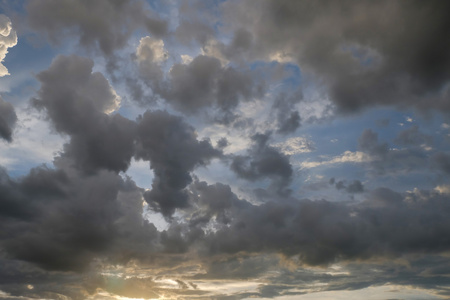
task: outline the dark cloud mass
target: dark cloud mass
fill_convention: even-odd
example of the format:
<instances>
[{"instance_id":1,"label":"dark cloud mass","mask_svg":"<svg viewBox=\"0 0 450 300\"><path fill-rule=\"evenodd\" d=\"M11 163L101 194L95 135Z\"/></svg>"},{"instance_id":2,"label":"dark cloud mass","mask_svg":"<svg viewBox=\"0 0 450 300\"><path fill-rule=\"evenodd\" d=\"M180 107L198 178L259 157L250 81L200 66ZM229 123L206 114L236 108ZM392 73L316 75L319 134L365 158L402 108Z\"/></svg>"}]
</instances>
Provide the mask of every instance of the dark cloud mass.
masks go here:
<instances>
[{"instance_id":1,"label":"dark cloud mass","mask_svg":"<svg viewBox=\"0 0 450 300\"><path fill-rule=\"evenodd\" d=\"M450 1L288 0L232 1L60 0L0 1L0 66L7 71L0 79L0 294L0 299L106 300L111 299L291 299L305 297L360 300L370 294L375 299L447 299L450 295L450 180Z\"/></svg>"},{"instance_id":2,"label":"dark cloud mass","mask_svg":"<svg viewBox=\"0 0 450 300\"><path fill-rule=\"evenodd\" d=\"M2 212L1 223L4 230L1 236L1 246L11 257L34 263L46 269L55 270L83 270L95 257L108 256L115 260L128 259L135 250L151 252L151 239L156 237L156 228L152 225L136 221L142 212L142 196L138 188L132 183L111 172L103 171L94 176L82 177L77 171L69 169L52 170L44 167L34 169L25 177L18 181L10 179L6 174L2 174ZM138 244L128 245L133 238L142 239ZM143 245L140 250L138 245Z\"/></svg>"},{"instance_id":3,"label":"dark cloud mass","mask_svg":"<svg viewBox=\"0 0 450 300\"><path fill-rule=\"evenodd\" d=\"M13 105L5 101L0 97L0 137L10 142L12 141L12 131L15 124L17 120L17 118Z\"/></svg>"},{"instance_id":4,"label":"dark cloud mass","mask_svg":"<svg viewBox=\"0 0 450 300\"><path fill-rule=\"evenodd\" d=\"M203 166L209 163L212 158L220 156L221 152L213 148L208 140L198 141L194 128L183 122L180 117L173 116L163 111L156 111L154 112L146 112L138 121L138 141L136 155L137 159L149 160L151 168L154 172L155 176L152 186L152 190L144 194L145 198L152 207L161 212L166 216L170 216L176 208L184 208L188 205L186 192L183 190L192 180L190 173L196 166Z\"/></svg>"},{"instance_id":5,"label":"dark cloud mass","mask_svg":"<svg viewBox=\"0 0 450 300\"><path fill-rule=\"evenodd\" d=\"M293 171L288 157L279 152L274 148L267 144L271 134L257 134L252 137L253 145L248 151L248 155L241 155L233 157L230 167L239 177L252 181L269 178L272 182L271 185L279 192L287 192L286 188L292 179Z\"/></svg>"},{"instance_id":6,"label":"dark cloud mass","mask_svg":"<svg viewBox=\"0 0 450 300\"><path fill-rule=\"evenodd\" d=\"M140 27L144 28L154 35L161 36L165 34L167 30L167 21L162 20L149 10L144 1L123 0L115 1L102 0L98 1L86 1L66 0L60 1L47 0L43 1L29 1L26 7L28 14L28 21L31 29L41 31L47 35L51 41L56 43L68 33L77 39L80 45L99 49L107 55L111 55L117 49L124 47L134 30Z\"/></svg>"},{"instance_id":7,"label":"dark cloud mass","mask_svg":"<svg viewBox=\"0 0 450 300\"><path fill-rule=\"evenodd\" d=\"M197 112L203 108L212 107L219 109L222 114L231 114L241 100L246 101L252 100L255 97L262 96L265 88L263 82L249 70L241 70L231 67L223 67L219 59L212 57L203 55L199 55L187 64L176 64L172 66L168 74L168 80L163 82L160 68L152 62L145 61L140 63L141 74L146 83L158 94L180 111L190 114Z\"/></svg>"},{"instance_id":8,"label":"dark cloud mass","mask_svg":"<svg viewBox=\"0 0 450 300\"><path fill-rule=\"evenodd\" d=\"M115 92L101 73L92 72L93 60L76 56L58 56L52 63L49 69L38 74L37 78L41 83L41 88L38 92L39 98L33 99L33 104L38 108L44 108L56 131L67 134L71 137L70 143L65 145L65 150L63 156L70 156L78 166L88 171L93 171L99 168L104 168L116 171L125 171L128 167L130 160L133 155L136 126L133 122L119 115L111 115L105 114L115 110L120 102L120 98Z\"/></svg>"},{"instance_id":9,"label":"dark cloud mass","mask_svg":"<svg viewBox=\"0 0 450 300\"><path fill-rule=\"evenodd\" d=\"M322 79L329 88L332 99L342 111L354 111L366 106L380 104L411 105L421 109L434 108L449 112L447 85L449 80L450 42L448 35L450 24L448 16L449 3L441 1L411 1L406 4L396 1L341 1L337 3L333 1L276 1L266 0L255 7L251 1L239 2L225 2L224 7L232 28L239 31L243 28L253 33L252 46L248 50L248 55L256 59L278 54L293 58L300 65Z\"/></svg>"}]
</instances>

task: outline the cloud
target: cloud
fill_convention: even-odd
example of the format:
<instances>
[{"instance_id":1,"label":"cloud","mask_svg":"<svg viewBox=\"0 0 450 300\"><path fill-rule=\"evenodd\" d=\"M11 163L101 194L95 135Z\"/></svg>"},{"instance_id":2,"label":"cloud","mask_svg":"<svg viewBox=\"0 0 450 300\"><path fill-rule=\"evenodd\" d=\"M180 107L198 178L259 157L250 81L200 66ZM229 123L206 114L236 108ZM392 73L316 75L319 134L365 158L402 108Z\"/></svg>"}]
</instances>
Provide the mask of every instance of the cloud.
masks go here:
<instances>
[{"instance_id":1,"label":"cloud","mask_svg":"<svg viewBox=\"0 0 450 300\"><path fill-rule=\"evenodd\" d=\"M327 295L345 290L350 295L377 290L384 295L389 289L407 285L448 296L450 213L448 175L450 171L449 143L438 135L447 134L450 86L447 3L435 1L402 3L387 1L287 1L261 0L256 7L251 1L206 2L202 1L160 2L137 0L108 1L43 0L0 4L11 15L22 20L19 34L45 36L52 42L52 53L47 52L47 39L39 51L25 39L12 63L18 68L21 56L35 50L27 59L26 75L35 69L35 80L22 79L0 99L0 136L4 139L0 177L0 299L67 299L162 298L205 299L282 298L317 292ZM8 18L0 14L0 32L15 37ZM53 53L70 53L79 51L86 56L56 55L48 68L41 65ZM128 175L133 174L148 190L138 186ZM360 115L334 114L336 109L343 113L365 111ZM413 109L429 113L430 123ZM391 291L394 297L403 298L403 293ZM407 109L407 116L392 109ZM53 130L51 137L44 122ZM107 70L109 77L96 70Z\"/></svg>"},{"instance_id":2,"label":"cloud","mask_svg":"<svg viewBox=\"0 0 450 300\"><path fill-rule=\"evenodd\" d=\"M286 155L294 155L304 153L308 153L313 151L316 150L314 143L310 140L306 138L302 137L294 137L288 139L284 142L273 144L272 146L281 150L282 153Z\"/></svg>"},{"instance_id":3,"label":"cloud","mask_svg":"<svg viewBox=\"0 0 450 300\"><path fill-rule=\"evenodd\" d=\"M282 134L286 134L290 133L295 132L296 129L300 127L300 123L301 119L299 113L295 108L295 105L301 101L303 97L302 92L298 92L288 96L283 93L277 96L272 106L273 111L276 112L277 120L278 124L278 128L277 132Z\"/></svg>"},{"instance_id":4,"label":"cloud","mask_svg":"<svg viewBox=\"0 0 450 300\"><path fill-rule=\"evenodd\" d=\"M103 75L98 72L92 72L93 60L73 55L71 56L59 56L55 58L48 70L43 71L36 76L42 85L38 93L38 97L31 101L36 108L44 109L48 117L57 131L71 136L70 142L64 146L62 157L70 157L81 168L89 172L101 168L117 171L125 171L129 165L134 152L133 144L135 137L135 123L117 114L109 114L117 109L120 103L120 98Z\"/></svg>"},{"instance_id":5,"label":"cloud","mask_svg":"<svg viewBox=\"0 0 450 300\"><path fill-rule=\"evenodd\" d=\"M435 188L436 191L442 194L450 194L450 185L440 185Z\"/></svg>"},{"instance_id":6,"label":"cloud","mask_svg":"<svg viewBox=\"0 0 450 300\"><path fill-rule=\"evenodd\" d=\"M412 127L412 129L407 129L399 133L399 134L395 140L397 143L410 145L409 147L400 149L390 148L387 142L378 142L378 134L370 129L365 129L358 140L358 148L372 157L372 161L369 164L373 172L379 175L389 175L401 173L418 172L430 165L430 160L426 151L431 150L422 142L431 143L430 137L422 134ZM415 147L410 144L421 143Z\"/></svg>"},{"instance_id":7,"label":"cloud","mask_svg":"<svg viewBox=\"0 0 450 300\"><path fill-rule=\"evenodd\" d=\"M354 152L350 151L346 151L338 156L333 157L329 160L319 161L305 161L300 164L302 169L314 168L325 165L331 165L345 163L363 163L370 162L374 159L371 155L364 152L358 151Z\"/></svg>"},{"instance_id":8,"label":"cloud","mask_svg":"<svg viewBox=\"0 0 450 300\"><path fill-rule=\"evenodd\" d=\"M428 135L424 134L419 131L419 127L416 125L404 130L399 133L395 140L396 143L403 145L409 146L428 145L432 144L432 137Z\"/></svg>"},{"instance_id":9,"label":"cloud","mask_svg":"<svg viewBox=\"0 0 450 300\"><path fill-rule=\"evenodd\" d=\"M134 30L138 28L144 28L153 35L159 37L163 36L167 31L167 21L161 19L148 8L144 1L132 1L128 0L115 2L111 2L106 0L81 2L74 0L64 0L60 1L46 0L37 2L33 1L29 2L26 7L30 29L42 32L49 37L52 42L56 43L60 43L67 34L78 39L78 43L83 46L101 50L106 55L112 55L116 50L124 47ZM55 11L60 12L55 14Z\"/></svg>"},{"instance_id":10,"label":"cloud","mask_svg":"<svg viewBox=\"0 0 450 300\"><path fill-rule=\"evenodd\" d=\"M296 61L303 70L316 77L327 87L332 100L340 110L348 112L379 104L400 106L409 105L421 110L436 109L449 112L448 93L443 90L450 79L449 67L450 57L450 43L444 37L449 28L447 15L448 3L437 1L417 2L405 5L388 1L346 1L338 4L325 1L303 1L297 2L268 0L253 8L251 1L241 2L229 2L224 4L224 14L229 28L237 32L244 29L252 34L251 44L245 52L246 57L255 60L261 59L270 60L280 53ZM229 46L237 51L237 47Z\"/></svg>"},{"instance_id":11,"label":"cloud","mask_svg":"<svg viewBox=\"0 0 450 300\"><path fill-rule=\"evenodd\" d=\"M192 180L190 173L195 167L207 165L210 160L221 155L220 151L213 148L209 140L198 141L194 128L185 123L180 117L173 116L164 111L147 112L138 119L136 158L150 161L150 166L155 175L151 190L145 193L144 197L151 207L157 211L162 212L165 216L169 216L173 214L176 208L185 208L188 204L188 197L184 189Z\"/></svg>"},{"instance_id":12,"label":"cloud","mask_svg":"<svg viewBox=\"0 0 450 300\"><path fill-rule=\"evenodd\" d=\"M138 61L162 62L168 58L168 52L164 48L164 44L163 40L152 38L148 36L140 39L139 45L137 49L136 54Z\"/></svg>"},{"instance_id":13,"label":"cloud","mask_svg":"<svg viewBox=\"0 0 450 300\"><path fill-rule=\"evenodd\" d=\"M442 152L439 152L435 154L431 158L433 166L438 169L447 174L450 173L450 154Z\"/></svg>"},{"instance_id":14,"label":"cloud","mask_svg":"<svg viewBox=\"0 0 450 300\"><path fill-rule=\"evenodd\" d=\"M5 101L0 97L0 137L6 140L6 141L11 142L12 140L12 131L15 124L17 120L17 117L13 106L9 103Z\"/></svg>"},{"instance_id":15,"label":"cloud","mask_svg":"<svg viewBox=\"0 0 450 300\"><path fill-rule=\"evenodd\" d=\"M216 58L208 56L200 55L187 64L183 63L174 64L169 71L167 81L162 80L163 75L161 69L153 64L148 63L140 64L140 72L144 82L152 88L153 92L159 95L169 103L176 109L187 114L198 113L201 109L211 107L219 110L224 120L228 119L228 115L233 115L233 111L241 101L249 101L256 97L261 96L264 92L264 82L259 81L250 70L245 69L241 70L233 67L222 67L220 61Z\"/></svg>"},{"instance_id":16,"label":"cloud","mask_svg":"<svg viewBox=\"0 0 450 300\"><path fill-rule=\"evenodd\" d=\"M449 212L447 196L432 192L411 193L401 194L385 188L372 190L364 202L350 206L344 204L325 201L271 201L258 206L252 205L234 210L235 214L230 224L209 235L206 240L211 253L237 253L243 251L251 253L266 251L278 251L288 256L298 256L301 262L312 265L323 265L342 260L365 259L372 257L385 257L402 255L408 253L438 253L445 250L450 245L442 239L446 234L445 225Z\"/></svg>"},{"instance_id":17,"label":"cloud","mask_svg":"<svg viewBox=\"0 0 450 300\"><path fill-rule=\"evenodd\" d=\"M341 181L335 182L335 178L331 178L329 181L329 184L334 184L336 188L336 189L340 190L345 189L345 191L351 194L360 193L364 192L364 186L359 180L355 180L348 185L346 187L346 183L344 179L344 181Z\"/></svg>"},{"instance_id":18,"label":"cloud","mask_svg":"<svg viewBox=\"0 0 450 300\"><path fill-rule=\"evenodd\" d=\"M4 196L1 200L2 211L0 219L3 228L8 229L1 236L1 246L10 257L33 263L45 269L54 270L74 270L79 271L85 269L94 258L107 257L117 262L125 262L131 258L138 258L139 254L148 253L152 249L151 240L156 238L156 228L142 219L142 191L129 180L124 180L118 175L105 170L86 177L71 168L64 167L57 169L50 169L43 167L32 169L29 174L18 180L11 179L2 171L1 189Z\"/></svg>"},{"instance_id":19,"label":"cloud","mask_svg":"<svg viewBox=\"0 0 450 300\"><path fill-rule=\"evenodd\" d=\"M10 19L6 15L0 14L0 77L4 76L9 75L7 68L2 64L8 51L8 48L14 47L17 43L17 36L16 31L12 28L12 24Z\"/></svg>"},{"instance_id":20,"label":"cloud","mask_svg":"<svg viewBox=\"0 0 450 300\"><path fill-rule=\"evenodd\" d=\"M268 145L270 134L255 134L252 138L253 144L251 148L247 151L247 155L239 155L232 157L230 168L239 177L252 181L264 179L269 179L272 181L271 185L280 193L285 193L287 187L290 183L292 179L293 173L292 167L289 161L289 157L281 153L275 148Z\"/></svg>"}]
</instances>

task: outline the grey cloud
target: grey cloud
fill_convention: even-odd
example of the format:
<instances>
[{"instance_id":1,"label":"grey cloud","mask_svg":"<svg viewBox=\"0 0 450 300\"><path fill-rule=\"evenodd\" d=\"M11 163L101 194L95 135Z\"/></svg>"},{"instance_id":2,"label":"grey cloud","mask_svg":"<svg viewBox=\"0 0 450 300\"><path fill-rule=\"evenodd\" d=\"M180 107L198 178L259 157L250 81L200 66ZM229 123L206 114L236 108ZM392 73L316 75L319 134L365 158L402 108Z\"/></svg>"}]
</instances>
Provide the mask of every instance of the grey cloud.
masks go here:
<instances>
[{"instance_id":1,"label":"grey cloud","mask_svg":"<svg viewBox=\"0 0 450 300\"><path fill-rule=\"evenodd\" d=\"M400 194L388 189L377 189L368 195L367 201L357 205L350 206L340 203L334 203L323 200L319 201L299 200L270 202L257 206L250 205L246 208L235 210L235 215L228 227L224 227L207 237L207 244L210 248L211 253L265 252L281 252L288 256L298 256L303 263L315 265L324 265L342 260L365 259L372 257L388 257L416 253L441 253L449 250L450 245L445 237L448 233L448 216L450 212L447 196L432 192L422 191L420 195L412 193Z\"/></svg>"},{"instance_id":2,"label":"grey cloud","mask_svg":"<svg viewBox=\"0 0 450 300\"><path fill-rule=\"evenodd\" d=\"M199 22L183 20L177 28L174 33L177 39L182 43L187 45L191 45L194 41L202 45L206 45L207 41L213 38L215 34L213 29L209 26L205 24Z\"/></svg>"},{"instance_id":3,"label":"grey cloud","mask_svg":"<svg viewBox=\"0 0 450 300\"><path fill-rule=\"evenodd\" d=\"M408 3L385 1L345 1L337 3L332 1L275 1L267 0L254 7L251 1L225 3L223 6L228 26L236 30L244 28L253 34L252 45L245 55L254 59L268 59L276 54L287 57L292 57L305 71L317 75L328 87L332 99L342 111L354 111L364 107L378 104L403 106L411 105L422 110L433 108L449 112L448 93L440 93L450 78L449 68L450 58L450 41L446 38L450 25L447 14L449 3L440 1L413 1Z\"/></svg>"},{"instance_id":4,"label":"grey cloud","mask_svg":"<svg viewBox=\"0 0 450 300\"><path fill-rule=\"evenodd\" d=\"M9 142L13 141L12 140L12 134L14 126L17 120L17 117L14 108L11 103L4 101L0 96L0 137L4 139Z\"/></svg>"},{"instance_id":5,"label":"grey cloud","mask_svg":"<svg viewBox=\"0 0 450 300\"><path fill-rule=\"evenodd\" d=\"M354 180L352 183L347 186L346 191L349 193L360 193L364 191L364 187L362 183L358 180Z\"/></svg>"},{"instance_id":6,"label":"grey cloud","mask_svg":"<svg viewBox=\"0 0 450 300\"><path fill-rule=\"evenodd\" d=\"M346 184L345 180L343 181L339 181L335 183L335 179L333 177L331 180L330 178L329 184L335 184L336 189L340 190L345 189L345 191L351 194L360 193L364 192L364 187L362 183L358 180L354 180L354 181L347 185Z\"/></svg>"},{"instance_id":7,"label":"grey cloud","mask_svg":"<svg viewBox=\"0 0 450 300\"><path fill-rule=\"evenodd\" d=\"M247 202L239 199L231 190L230 186L219 183L216 183L212 185L208 185L207 183L196 180L194 183L189 186L190 196L190 200L193 204L193 211L189 218L191 226L203 225L207 225L212 219L219 224L226 224L230 223L233 217L233 213L232 210L241 208L245 208L248 204Z\"/></svg>"},{"instance_id":8,"label":"grey cloud","mask_svg":"<svg viewBox=\"0 0 450 300\"><path fill-rule=\"evenodd\" d=\"M278 130L279 133L283 133L283 134L295 132L296 129L300 127L300 123L301 119L299 114L298 111L293 111L295 112L291 112L287 119L283 120L283 122L279 129Z\"/></svg>"},{"instance_id":9,"label":"grey cloud","mask_svg":"<svg viewBox=\"0 0 450 300\"><path fill-rule=\"evenodd\" d=\"M344 188L345 188L344 182L342 181L338 181L335 186L336 186L336 189L340 190Z\"/></svg>"},{"instance_id":10,"label":"grey cloud","mask_svg":"<svg viewBox=\"0 0 450 300\"><path fill-rule=\"evenodd\" d=\"M239 177L253 181L267 178L272 180L272 186L278 190L276 191L283 193L287 192L286 188L291 182L293 174L293 170L289 161L289 157L284 155L274 148L267 144L271 134L257 134L252 137L253 145L248 151L248 155L238 155L233 157L230 167Z\"/></svg>"},{"instance_id":11,"label":"grey cloud","mask_svg":"<svg viewBox=\"0 0 450 300\"><path fill-rule=\"evenodd\" d=\"M94 258L106 258L114 262L125 262L132 258L138 259L144 253L149 256L153 248L151 243L158 238L156 228L142 219L142 191L129 181L112 172L102 171L90 176L84 176L74 169L51 169L41 167L33 169L22 179L14 180L4 175L0 187L3 191L1 199L2 212L0 222L5 229L0 236L0 243L8 256L33 263L45 269L79 271L85 269Z\"/></svg>"},{"instance_id":12,"label":"grey cloud","mask_svg":"<svg viewBox=\"0 0 450 300\"><path fill-rule=\"evenodd\" d=\"M430 166L430 161L428 153L423 149L419 147L410 147L402 149L391 149L387 143L378 141L378 134L370 129L365 129L358 140L358 148L371 156L371 160L368 164L370 167L372 172L377 175L389 175L401 173L416 172Z\"/></svg>"},{"instance_id":13,"label":"grey cloud","mask_svg":"<svg viewBox=\"0 0 450 300\"><path fill-rule=\"evenodd\" d=\"M220 149L226 148L229 144L228 140L224 137L220 138L217 142L217 147Z\"/></svg>"},{"instance_id":14,"label":"grey cloud","mask_svg":"<svg viewBox=\"0 0 450 300\"><path fill-rule=\"evenodd\" d=\"M432 156L432 164L437 168L441 170L445 173L450 174L450 154L442 152L438 152Z\"/></svg>"},{"instance_id":15,"label":"grey cloud","mask_svg":"<svg viewBox=\"0 0 450 300\"><path fill-rule=\"evenodd\" d=\"M125 171L128 167L134 153L135 123L119 115L107 115L119 106L120 99L102 74L97 72L92 72L93 60L76 56L57 56L48 69L38 74L37 78L41 83L41 87L38 93L38 98L34 98L32 102L35 107L44 109L55 128L58 132L68 134L71 138L70 143L65 145L63 156L70 156L83 170L94 171L99 168L104 168L116 171Z\"/></svg>"},{"instance_id":16,"label":"grey cloud","mask_svg":"<svg viewBox=\"0 0 450 300\"><path fill-rule=\"evenodd\" d=\"M80 45L90 47L94 49L98 47L104 54L109 55L113 54L116 49L123 48L134 30L140 27L146 29L155 36L161 36L167 33L167 21L161 19L152 13L144 1L133 1L129 0L111 1L104 0L96 1L85 1L65 0L59 1L46 0L42 1L29 1L26 7L28 14L28 21L31 29L43 32L49 37L51 41L57 43L69 33L72 37L77 37Z\"/></svg>"},{"instance_id":17,"label":"grey cloud","mask_svg":"<svg viewBox=\"0 0 450 300\"><path fill-rule=\"evenodd\" d=\"M198 141L194 128L185 123L180 117L173 116L164 111L158 111L152 112L148 111L138 120L137 137L138 135L136 155L137 159L149 160L151 168L154 172L155 176L151 191L145 193L145 197L147 201L155 210L160 211L166 216L170 216L176 208L185 208L188 204L188 198L184 189L192 180L190 173L196 166L203 166L209 163L212 158L221 156L221 152L213 148L208 140Z\"/></svg>"},{"instance_id":18,"label":"grey cloud","mask_svg":"<svg viewBox=\"0 0 450 300\"><path fill-rule=\"evenodd\" d=\"M222 67L220 62L217 58L201 55L196 57L188 64L175 64L170 70L167 81L162 80L161 68L154 63L149 63L145 62L140 65L140 71L141 75L147 84L152 88L153 92L159 95L174 107L179 110L186 113L193 113L197 112L203 108L212 107L219 109L223 114L230 113L236 107L241 100L250 100L264 93L264 82L259 81L250 70L241 70L231 67Z\"/></svg>"},{"instance_id":19,"label":"grey cloud","mask_svg":"<svg viewBox=\"0 0 450 300\"><path fill-rule=\"evenodd\" d=\"M407 146L419 146L423 144L428 145L432 144L432 137L428 135L424 134L419 131L419 127L415 125L410 128L404 130L400 132L397 136L395 140L396 143Z\"/></svg>"},{"instance_id":20,"label":"grey cloud","mask_svg":"<svg viewBox=\"0 0 450 300\"><path fill-rule=\"evenodd\" d=\"M285 134L291 133L295 131L300 125L301 118L300 117L299 112L295 109L295 105L301 101L303 97L301 91L288 95L287 96L284 92L277 96L272 106L273 111L276 115L278 126L278 133Z\"/></svg>"},{"instance_id":21,"label":"grey cloud","mask_svg":"<svg viewBox=\"0 0 450 300\"><path fill-rule=\"evenodd\" d=\"M89 59L73 56L59 56L53 62L49 69L38 74L37 77L41 83L41 88L38 92L38 98L33 99L33 104L39 108L43 108L57 131L70 135L70 142L64 146L64 150L56 161L61 165L74 164L88 173L104 169L115 171L126 171L133 156L139 159L149 160L156 177L151 191L145 193L145 198L154 209L162 212L167 216L171 215L175 209L187 206L187 196L183 189L192 181L190 173L195 167L205 165L213 158L221 155L220 151L213 148L208 140L198 141L194 129L177 117L161 111L147 112L135 122L127 119L118 114L108 115L107 113L117 108L120 99L101 73L92 73L93 62Z\"/></svg>"},{"instance_id":22,"label":"grey cloud","mask_svg":"<svg viewBox=\"0 0 450 300\"><path fill-rule=\"evenodd\" d=\"M378 134L374 132L370 129L365 129L361 135L358 140L358 147L362 150L378 157L382 157L386 156L389 149L388 148L388 144L386 143L378 143Z\"/></svg>"}]
</instances>

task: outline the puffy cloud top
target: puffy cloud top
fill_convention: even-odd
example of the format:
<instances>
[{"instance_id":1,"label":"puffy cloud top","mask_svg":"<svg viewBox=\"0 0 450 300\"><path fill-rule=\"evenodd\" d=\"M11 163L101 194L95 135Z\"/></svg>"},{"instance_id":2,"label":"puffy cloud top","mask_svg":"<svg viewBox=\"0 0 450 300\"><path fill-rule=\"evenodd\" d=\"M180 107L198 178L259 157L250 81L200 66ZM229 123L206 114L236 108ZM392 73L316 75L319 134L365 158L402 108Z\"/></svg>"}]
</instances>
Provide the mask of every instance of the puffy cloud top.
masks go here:
<instances>
[{"instance_id":1,"label":"puffy cloud top","mask_svg":"<svg viewBox=\"0 0 450 300\"><path fill-rule=\"evenodd\" d=\"M9 75L7 68L2 64L8 52L8 48L10 48L16 45L18 41L16 31L12 28L12 24L10 19L6 16L0 13L0 77L4 76Z\"/></svg>"}]
</instances>

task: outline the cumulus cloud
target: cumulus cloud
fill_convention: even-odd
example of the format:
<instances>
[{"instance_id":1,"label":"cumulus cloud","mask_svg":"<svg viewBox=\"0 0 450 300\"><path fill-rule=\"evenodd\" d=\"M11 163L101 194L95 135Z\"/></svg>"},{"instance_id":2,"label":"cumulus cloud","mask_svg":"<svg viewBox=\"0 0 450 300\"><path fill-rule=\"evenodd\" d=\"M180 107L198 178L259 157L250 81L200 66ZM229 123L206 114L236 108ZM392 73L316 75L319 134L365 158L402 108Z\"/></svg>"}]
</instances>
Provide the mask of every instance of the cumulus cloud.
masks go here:
<instances>
[{"instance_id":1,"label":"cumulus cloud","mask_svg":"<svg viewBox=\"0 0 450 300\"><path fill-rule=\"evenodd\" d=\"M345 1L339 4L326 1L276 1L269 0L261 2L256 9L250 1L242 2L228 2L223 6L229 27L237 33L244 29L252 34L251 43L245 52L248 58L270 60L280 55L290 58L312 74L316 75L328 88L333 101L343 111L354 111L364 107L378 104L389 105L411 105L424 110L432 108L449 112L448 93L442 91L450 79L449 68L449 52L450 44L445 37L449 27L447 15L448 3L439 1L414 2L407 6L389 1ZM239 51L236 45L233 50Z\"/></svg>"},{"instance_id":2,"label":"cumulus cloud","mask_svg":"<svg viewBox=\"0 0 450 300\"><path fill-rule=\"evenodd\" d=\"M12 24L10 19L6 15L0 14L0 77L4 76L9 75L7 68L2 64L8 52L8 48L14 47L17 43L17 36L16 31L12 28Z\"/></svg>"},{"instance_id":3,"label":"cumulus cloud","mask_svg":"<svg viewBox=\"0 0 450 300\"><path fill-rule=\"evenodd\" d=\"M234 172L240 177L247 180L254 181L264 179L270 179L272 187L276 189L278 193L284 193L288 191L286 190L292 179L293 173L292 166L289 161L289 157L281 153L275 148L267 144L271 134L257 134L252 137L253 144L247 152L247 155L239 155L232 157L230 168Z\"/></svg>"},{"instance_id":4,"label":"cumulus cloud","mask_svg":"<svg viewBox=\"0 0 450 300\"><path fill-rule=\"evenodd\" d=\"M43 71L36 76L41 83L41 87L38 93L38 97L33 99L32 103L36 108L44 109L48 117L57 131L71 136L70 143L66 144L63 157L70 156L79 167L87 171L93 171L99 168L104 168L116 171L124 171L128 168L134 149L133 142L135 138L135 123L117 114L108 115L120 105L120 99L105 77L101 73L92 71L93 60L73 55L71 56L59 56L55 58L48 70Z\"/></svg>"},{"instance_id":5,"label":"cumulus cloud","mask_svg":"<svg viewBox=\"0 0 450 300\"><path fill-rule=\"evenodd\" d=\"M171 216L174 212L176 208L186 208L188 205L188 195L184 189L192 180L190 173L195 167L207 165L211 159L220 156L221 152L213 148L209 140L198 141L194 128L185 123L180 117L173 116L164 111L147 112L138 120L137 137L137 145L136 158L150 161L150 166L155 175L151 190L145 193L144 197L151 207L167 216Z\"/></svg>"},{"instance_id":6,"label":"cumulus cloud","mask_svg":"<svg viewBox=\"0 0 450 300\"><path fill-rule=\"evenodd\" d=\"M137 49L136 54L138 61L162 62L168 58L168 52L164 48L164 44L163 40L152 38L148 36L140 39L139 45Z\"/></svg>"},{"instance_id":7,"label":"cumulus cloud","mask_svg":"<svg viewBox=\"0 0 450 300\"><path fill-rule=\"evenodd\" d=\"M148 85L152 88L153 92L159 95L179 111L189 114L198 112L202 109L211 107L220 110L223 119L226 120L233 116L233 111L241 101L248 101L263 94L264 90L264 82L260 80L249 70L242 70L232 67L222 67L220 61L216 58L209 56L199 55L187 64L183 63L178 63L172 66L168 74L168 80L163 80L163 74L160 68L154 64L146 63L140 65L140 72L142 77Z\"/></svg>"},{"instance_id":8,"label":"cumulus cloud","mask_svg":"<svg viewBox=\"0 0 450 300\"><path fill-rule=\"evenodd\" d=\"M167 21L161 19L148 8L144 1L134 1L130 0L120 1L112 1L102 0L93 2L89 1L81 2L74 0L66 0L60 1L46 0L44 1L29 1L26 7L30 29L42 32L46 35L55 43L60 43L68 33L77 39L80 45L90 47L95 49L98 48L106 55L111 55L116 50L124 47L134 30L138 28L144 28L153 35L160 37L167 33ZM55 11L60 12L55 15Z\"/></svg>"},{"instance_id":9,"label":"cumulus cloud","mask_svg":"<svg viewBox=\"0 0 450 300\"><path fill-rule=\"evenodd\" d=\"M103 171L94 176L85 177L70 168L52 169L40 167L31 170L29 174L19 180L12 179L2 170L1 190L4 196L1 200L2 211L0 219L3 228L8 228L1 236L1 245L9 256L36 264L46 269L55 270L83 270L96 257L109 257L117 261L125 261L137 255L135 251L146 252L151 251L151 240L156 237L156 228L142 220L142 192L133 183L111 172Z\"/></svg>"}]
</instances>

